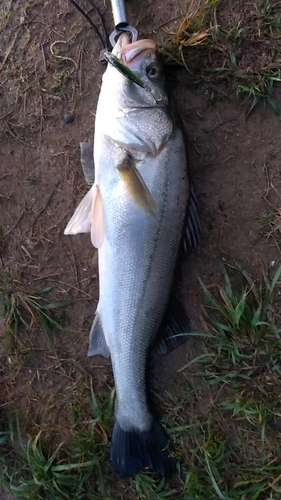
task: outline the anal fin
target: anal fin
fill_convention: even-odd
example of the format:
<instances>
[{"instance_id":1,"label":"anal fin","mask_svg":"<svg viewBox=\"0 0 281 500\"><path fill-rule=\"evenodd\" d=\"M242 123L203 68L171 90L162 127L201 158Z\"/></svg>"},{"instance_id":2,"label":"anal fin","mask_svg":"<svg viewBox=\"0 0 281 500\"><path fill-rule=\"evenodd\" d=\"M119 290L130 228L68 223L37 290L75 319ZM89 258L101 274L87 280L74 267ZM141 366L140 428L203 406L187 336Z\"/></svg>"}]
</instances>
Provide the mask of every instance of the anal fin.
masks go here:
<instances>
[{"instance_id":1,"label":"anal fin","mask_svg":"<svg viewBox=\"0 0 281 500\"><path fill-rule=\"evenodd\" d=\"M100 355L104 357L109 358L110 356L110 352L105 339L103 330L101 322L98 313L96 313L90 332L89 337L89 346L87 355L89 356Z\"/></svg>"},{"instance_id":2,"label":"anal fin","mask_svg":"<svg viewBox=\"0 0 281 500\"><path fill-rule=\"evenodd\" d=\"M187 341L190 330L190 326L188 318L181 303L177 297L173 297L168 306L156 339L154 344L152 345L151 354L154 358L160 356L172 351Z\"/></svg>"}]
</instances>

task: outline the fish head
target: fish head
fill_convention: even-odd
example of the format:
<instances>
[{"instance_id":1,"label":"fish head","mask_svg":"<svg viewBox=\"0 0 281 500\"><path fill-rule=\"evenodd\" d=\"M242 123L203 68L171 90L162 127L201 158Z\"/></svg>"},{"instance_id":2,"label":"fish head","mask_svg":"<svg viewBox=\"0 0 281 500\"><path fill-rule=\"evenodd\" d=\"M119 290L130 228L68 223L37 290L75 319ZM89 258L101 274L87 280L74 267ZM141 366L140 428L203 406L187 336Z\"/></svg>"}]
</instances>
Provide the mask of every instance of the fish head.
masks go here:
<instances>
[{"instance_id":1,"label":"fish head","mask_svg":"<svg viewBox=\"0 0 281 500\"><path fill-rule=\"evenodd\" d=\"M123 107L136 107L163 106L168 104L168 99L165 87L165 81L163 68L157 50L156 44L153 40L147 39L143 39L129 44L128 34L124 33L119 38L112 52L144 83L144 88L121 74L117 69L111 67L111 85L115 85L115 93L120 106ZM113 78L113 70L115 74Z\"/></svg>"}]
</instances>

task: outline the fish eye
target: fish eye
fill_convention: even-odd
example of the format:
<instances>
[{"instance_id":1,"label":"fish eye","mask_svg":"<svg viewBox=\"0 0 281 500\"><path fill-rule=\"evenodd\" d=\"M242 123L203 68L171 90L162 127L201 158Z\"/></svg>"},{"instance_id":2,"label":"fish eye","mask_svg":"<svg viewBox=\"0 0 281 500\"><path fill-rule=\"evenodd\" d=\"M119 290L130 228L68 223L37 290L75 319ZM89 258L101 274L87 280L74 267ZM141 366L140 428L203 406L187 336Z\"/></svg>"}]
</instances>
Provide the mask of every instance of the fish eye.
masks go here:
<instances>
[{"instance_id":1,"label":"fish eye","mask_svg":"<svg viewBox=\"0 0 281 500\"><path fill-rule=\"evenodd\" d=\"M149 78L154 79L152 78L157 78L159 75L159 71L158 67L154 64L151 64L146 68L146 72Z\"/></svg>"}]
</instances>

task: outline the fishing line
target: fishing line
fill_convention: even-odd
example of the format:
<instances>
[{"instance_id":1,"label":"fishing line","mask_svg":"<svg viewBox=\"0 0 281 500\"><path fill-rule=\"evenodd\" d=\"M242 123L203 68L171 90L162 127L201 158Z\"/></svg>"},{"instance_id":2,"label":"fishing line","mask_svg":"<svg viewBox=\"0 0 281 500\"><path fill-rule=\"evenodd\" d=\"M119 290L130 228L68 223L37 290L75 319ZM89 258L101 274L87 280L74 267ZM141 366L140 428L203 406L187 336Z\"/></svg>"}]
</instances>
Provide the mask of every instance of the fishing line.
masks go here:
<instances>
[{"instance_id":1,"label":"fishing line","mask_svg":"<svg viewBox=\"0 0 281 500\"><path fill-rule=\"evenodd\" d=\"M92 9L88 12L88 16L92 11L92 10L96 10L95 11L98 15L100 19L101 24L105 35L106 43L108 39L108 37L104 21L103 17L100 12L98 8L94 3L92 0L88 0L88 2L92 5ZM103 48L105 48L104 46Z\"/></svg>"},{"instance_id":2,"label":"fishing line","mask_svg":"<svg viewBox=\"0 0 281 500\"><path fill-rule=\"evenodd\" d=\"M103 49L107 49L107 43L108 37L103 18L98 8L94 3L92 0L88 0L91 5L92 5L92 9L87 13L77 4L75 0L69 0L72 5L80 12L89 23L94 30L100 41L102 48ZM89 16L89 13L94 10L98 15L103 29L104 34L104 38L102 35L99 29Z\"/></svg>"}]
</instances>

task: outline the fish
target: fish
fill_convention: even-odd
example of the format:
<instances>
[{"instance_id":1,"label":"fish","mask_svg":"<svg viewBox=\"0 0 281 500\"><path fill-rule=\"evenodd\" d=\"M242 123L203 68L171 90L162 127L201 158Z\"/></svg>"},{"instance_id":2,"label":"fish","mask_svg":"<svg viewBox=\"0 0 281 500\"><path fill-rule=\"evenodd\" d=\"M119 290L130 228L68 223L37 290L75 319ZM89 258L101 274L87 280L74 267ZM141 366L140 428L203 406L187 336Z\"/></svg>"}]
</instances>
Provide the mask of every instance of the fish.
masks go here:
<instances>
[{"instance_id":1,"label":"fish","mask_svg":"<svg viewBox=\"0 0 281 500\"><path fill-rule=\"evenodd\" d=\"M185 141L181 125L167 92L164 73L155 42L149 38L130 43L125 32L118 39L112 53L143 82L143 86L138 85L115 65L109 64L104 74L96 112L93 155L95 174L94 183L75 211L65 230L64 234L90 233L92 243L98 250L99 282L99 301L90 333L88 356L100 355L111 358L116 392L111 451L111 463L120 476L134 476L143 467L165 476L175 474L179 467L171 446L168 434L151 408L146 380L149 361L152 355L161 355L173 349L182 342L182 334L191 330L183 307L174 292L173 283L179 253L189 247L197 247L200 236L200 224L197 211L197 200L190 181Z\"/></svg>"}]
</instances>

